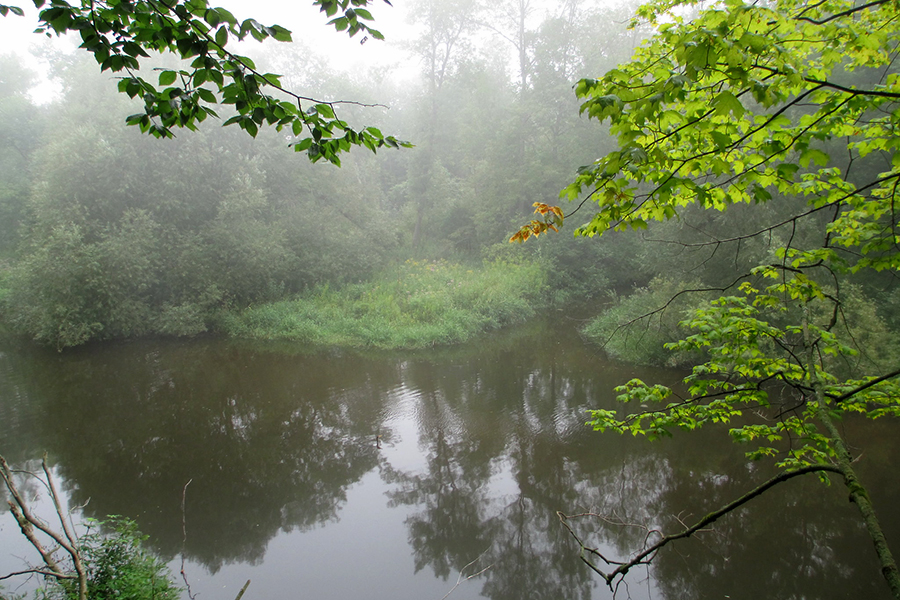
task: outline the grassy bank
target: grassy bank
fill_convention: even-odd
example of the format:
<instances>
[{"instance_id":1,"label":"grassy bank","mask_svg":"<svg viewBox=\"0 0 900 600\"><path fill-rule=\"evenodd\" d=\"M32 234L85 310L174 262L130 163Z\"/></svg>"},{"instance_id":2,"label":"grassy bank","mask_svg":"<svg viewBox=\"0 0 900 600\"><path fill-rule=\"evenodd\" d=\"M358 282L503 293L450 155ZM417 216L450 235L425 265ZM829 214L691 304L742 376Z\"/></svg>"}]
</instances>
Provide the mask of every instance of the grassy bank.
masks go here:
<instances>
[{"instance_id":1,"label":"grassy bank","mask_svg":"<svg viewBox=\"0 0 900 600\"><path fill-rule=\"evenodd\" d=\"M223 317L220 326L229 336L244 338L299 341L313 344L393 349L416 348L463 342L480 333L527 320L542 306L546 293L546 271L537 263L488 262L477 268L441 261L408 261L372 281L344 287L336 290L323 287L296 299L255 306Z\"/></svg>"}]
</instances>

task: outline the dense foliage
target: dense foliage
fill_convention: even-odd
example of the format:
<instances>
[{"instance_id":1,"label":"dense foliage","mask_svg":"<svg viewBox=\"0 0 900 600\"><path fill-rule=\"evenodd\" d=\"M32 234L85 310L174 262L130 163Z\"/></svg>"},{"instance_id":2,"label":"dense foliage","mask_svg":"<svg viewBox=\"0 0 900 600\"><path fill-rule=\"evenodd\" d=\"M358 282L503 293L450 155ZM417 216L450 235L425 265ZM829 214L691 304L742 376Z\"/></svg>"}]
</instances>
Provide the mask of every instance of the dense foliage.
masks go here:
<instances>
[{"instance_id":1,"label":"dense foliage","mask_svg":"<svg viewBox=\"0 0 900 600\"><path fill-rule=\"evenodd\" d=\"M234 337L264 339L285 339L323 345L350 347L404 348L422 348L467 341L478 334L535 317L544 301L546 272L542 265L534 262L519 264L498 261L471 268L442 261L426 261L409 261L370 282L346 286L339 291L319 289L296 300L267 304L224 317L222 328Z\"/></svg>"},{"instance_id":2,"label":"dense foliage","mask_svg":"<svg viewBox=\"0 0 900 600\"><path fill-rule=\"evenodd\" d=\"M32 183L11 202L21 214L17 260L6 270L5 319L17 330L61 348L90 340L148 334L192 335L208 329L217 311L298 292L313 282L340 282L362 278L383 264L392 247L387 219L356 194L339 191L353 171L328 175L321 170L292 168L277 139L269 136L254 143L228 131L214 130L165 142L165 147L117 124L128 103L106 91L83 61L60 68L69 85L67 104L52 108L46 119L67 133L48 136L27 157ZM375 244L358 233L361 226L384 240ZM335 199L325 206L320 200L324 195Z\"/></svg>"},{"instance_id":3,"label":"dense foliage","mask_svg":"<svg viewBox=\"0 0 900 600\"><path fill-rule=\"evenodd\" d=\"M172 576L164 562L142 546L145 539L133 521L117 517L112 517L105 522L90 522L91 530L81 538L80 552L88 574L88 588L87 599L92 600L109 600L117 598L127 598L133 600L178 600L182 590L175 585ZM67 584L75 582L55 581L40 590L39 597L48 600L70 600L79 598L77 586Z\"/></svg>"}]
</instances>

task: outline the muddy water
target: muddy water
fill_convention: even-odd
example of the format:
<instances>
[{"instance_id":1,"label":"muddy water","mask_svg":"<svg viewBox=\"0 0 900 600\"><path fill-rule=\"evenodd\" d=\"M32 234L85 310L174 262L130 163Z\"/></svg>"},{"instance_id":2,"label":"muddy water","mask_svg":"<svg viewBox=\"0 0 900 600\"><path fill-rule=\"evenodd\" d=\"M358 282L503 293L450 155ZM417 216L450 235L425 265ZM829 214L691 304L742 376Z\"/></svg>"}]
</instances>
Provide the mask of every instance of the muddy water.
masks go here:
<instances>
[{"instance_id":1,"label":"muddy water","mask_svg":"<svg viewBox=\"0 0 900 600\"><path fill-rule=\"evenodd\" d=\"M655 443L595 433L584 426L587 409L612 406L614 386L633 377L665 382L678 379L678 372L632 368L608 361L582 344L569 328L538 324L462 347L403 354L367 354L215 340L149 341L98 346L62 354L6 344L0 355L0 454L21 465L47 452L53 467L80 519L122 515L135 519L155 550L179 569L182 552L191 589L202 600L232 600L247 579L252 581L243 599L441 599L452 590L451 598L535 599L610 598L613 593L579 561L577 548L556 513L596 513L575 523L587 541L612 558L637 550L651 528L673 529L732 499L771 475L766 464L748 464L723 431L705 431ZM871 547L842 488L810 481L791 481L698 537L662 553L651 568L637 569L621 585L616 598L887 598ZM900 544L898 448L892 422L844 425L850 442L865 449L860 467L895 544ZM5 573L36 559L7 515L0 517L0 569Z\"/></svg>"}]
</instances>

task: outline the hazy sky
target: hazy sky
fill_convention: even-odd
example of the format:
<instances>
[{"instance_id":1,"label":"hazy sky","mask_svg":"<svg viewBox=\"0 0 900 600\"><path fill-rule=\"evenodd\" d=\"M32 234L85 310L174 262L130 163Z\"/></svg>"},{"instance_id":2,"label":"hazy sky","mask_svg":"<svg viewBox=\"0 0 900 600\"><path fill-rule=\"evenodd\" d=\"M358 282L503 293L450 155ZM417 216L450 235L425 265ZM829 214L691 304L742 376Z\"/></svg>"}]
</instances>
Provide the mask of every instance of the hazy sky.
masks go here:
<instances>
[{"instance_id":1,"label":"hazy sky","mask_svg":"<svg viewBox=\"0 0 900 600\"><path fill-rule=\"evenodd\" d=\"M292 30L294 41L301 43L317 55L326 58L337 71L345 71L386 67L397 82L417 76L420 64L411 58L404 42L414 36L416 29L407 19L408 7L417 0L392 0L393 7L380 0L375 0L369 8L375 18L373 26L385 35L386 41L370 39L361 45L362 33L351 38L327 25L328 18L314 7L310 0L210 0L210 5L227 7L239 20L252 17L267 25L278 24ZM0 18L0 54L13 52L26 64L39 74L47 70L36 56L41 56L40 48L50 45L67 52L76 52L77 36L71 36L67 39L52 38L32 33L37 24L37 12L31 0L10 0L27 12L25 17L10 15ZM563 0L531 0L531 18L537 23L548 13L559 12ZM57 87L45 80L31 94L38 103L52 98ZM480 35L494 36L497 51L511 51L508 43L484 28ZM250 54L260 45L250 38L237 48L240 53ZM614 4L617 0L587 0L592 4ZM509 53L511 69L515 69L513 53ZM280 44L272 40L266 40L267 45ZM261 62L260 69L269 70Z\"/></svg>"}]
</instances>

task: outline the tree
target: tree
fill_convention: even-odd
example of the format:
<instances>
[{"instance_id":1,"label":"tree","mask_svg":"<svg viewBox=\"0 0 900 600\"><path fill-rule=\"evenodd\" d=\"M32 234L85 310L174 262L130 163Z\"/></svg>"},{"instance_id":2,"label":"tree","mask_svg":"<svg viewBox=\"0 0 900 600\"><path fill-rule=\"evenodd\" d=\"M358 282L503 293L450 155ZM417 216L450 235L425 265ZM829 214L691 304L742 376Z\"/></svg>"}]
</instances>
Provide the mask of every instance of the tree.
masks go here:
<instances>
[{"instance_id":1,"label":"tree","mask_svg":"<svg viewBox=\"0 0 900 600\"><path fill-rule=\"evenodd\" d=\"M622 402L654 408L594 410L591 423L595 428L655 438L712 424L725 425L735 440L748 445L750 459L773 458L783 470L779 475L676 535L660 536L633 557L615 563L587 545L566 516L562 517L582 548L582 559L612 586L633 566L648 563L662 546L693 533L792 477L815 472L826 482L835 474L844 483L874 543L881 571L895 597L900 598L900 576L870 499L852 464L857 459L835 423L856 413L871 418L900 416L897 355L874 356L857 336L850 311L855 285L870 286L885 279L894 287L900 265L897 206L900 177L897 126L900 121L900 81L896 64L900 7L886 0L868 2L783 0L763 4L726 0L695 13L692 0L653 0L638 11L638 18L658 27L656 35L636 52L631 61L597 79L582 79L576 86L583 114L610 123L619 148L583 168L561 195L580 204L597 203L598 210L575 234L592 237L611 230L646 229L651 221L673 220L698 209L724 212L736 204L784 203L800 207L785 218L745 220L742 232L690 244L740 252L741 242L767 235L784 241L770 248L770 260L715 287L722 295L684 321L691 334L669 348L703 355L679 390L634 380L616 389ZM562 216L555 207L537 205L542 216L521 229L511 241L521 241L561 225Z\"/></svg>"},{"instance_id":2,"label":"tree","mask_svg":"<svg viewBox=\"0 0 900 600\"><path fill-rule=\"evenodd\" d=\"M210 6L206 0L176 0L169 2L158 0L83 0L74 6L62 0L34 0L35 6L40 9L38 31L50 34L78 33L82 42L80 47L92 54L102 70L120 73L118 89L132 98L141 98L145 111L127 117L126 122L157 138L172 138L176 127L194 130L208 117L219 117L213 107L218 104L231 105L236 113L225 121L225 125L235 124L253 137L264 124L291 131L295 151L305 151L312 162L324 159L339 165L339 155L355 146L363 146L373 151L384 146L396 148L410 145L371 127L355 129L337 115L338 106L354 102L318 100L283 87L279 75L259 70L250 58L236 54L228 48L229 41L250 37L261 42L269 38L284 42L291 42L291 32L278 25L266 26L251 18L240 21L228 10ZM382 34L367 24L373 17L367 9L371 0L314 0L313 4L329 16L337 16L329 22L339 31L346 31L351 37L361 32L376 39L383 39ZM175 54L184 62L184 69L161 69L156 84L140 76L141 59L151 58L150 52ZM0 15L24 15L20 7L0 4Z\"/></svg>"}]
</instances>

